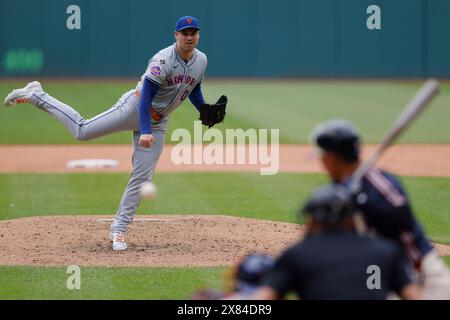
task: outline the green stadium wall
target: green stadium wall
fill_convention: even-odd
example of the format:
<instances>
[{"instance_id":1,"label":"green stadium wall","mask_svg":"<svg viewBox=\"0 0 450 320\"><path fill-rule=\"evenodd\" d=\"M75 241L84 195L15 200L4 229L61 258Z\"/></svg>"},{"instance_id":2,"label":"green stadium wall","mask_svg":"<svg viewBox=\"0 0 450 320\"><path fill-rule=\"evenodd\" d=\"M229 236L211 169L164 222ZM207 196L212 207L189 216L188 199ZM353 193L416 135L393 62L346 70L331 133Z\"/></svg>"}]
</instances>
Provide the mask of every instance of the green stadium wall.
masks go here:
<instances>
[{"instance_id":1,"label":"green stadium wall","mask_svg":"<svg viewBox=\"0 0 450 320\"><path fill-rule=\"evenodd\" d=\"M334 78L373 77L405 78L450 77L450 0L280 0L276 1L258 0L232 0L224 1L200 0L189 2L178 0L155 1L135 0L0 0L0 78L27 75L69 77L99 76L104 77L138 77L144 72L149 58L159 50L174 43L173 32L176 19L182 15L193 15L199 18L202 27L199 48L208 55L208 77L330 77ZM66 27L67 7L74 4L81 8L81 30L70 30ZM366 26L368 5L378 5L381 10L381 30L369 30Z\"/></svg>"}]
</instances>

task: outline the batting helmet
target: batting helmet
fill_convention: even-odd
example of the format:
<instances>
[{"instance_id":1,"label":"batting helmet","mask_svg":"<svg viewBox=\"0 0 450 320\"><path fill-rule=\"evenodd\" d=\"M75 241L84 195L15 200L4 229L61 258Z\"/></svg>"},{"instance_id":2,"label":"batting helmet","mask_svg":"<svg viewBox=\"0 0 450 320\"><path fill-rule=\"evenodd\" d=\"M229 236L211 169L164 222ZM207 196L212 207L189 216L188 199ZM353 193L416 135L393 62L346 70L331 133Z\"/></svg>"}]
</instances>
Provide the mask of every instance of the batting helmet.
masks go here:
<instances>
[{"instance_id":1,"label":"batting helmet","mask_svg":"<svg viewBox=\"0 0 450 320\"><path fill-rule=\"evenodd\" d=\"M360 151L360 137L358 132L354 126L350 122L339 119L334 119L318 124L312 131L313 140L318 147L324 151L332 152L338 154L345 160L352 162L358 160Z\"/></svg>"},{"instance_id":2,"label":"batting helmet","mask_svg":"<svg viewBox=\"0 0 450 320\"><path fill-rule=\"evenodd\" d=\"M322 187L316 190L309 200L307 200L301 211L306 215L310 215L316 222L327 224L335 224L343 220L348 217L352 216L356 209L352 196L349 189L342 185L335 184Z\"/></svg>"}]
</instances>

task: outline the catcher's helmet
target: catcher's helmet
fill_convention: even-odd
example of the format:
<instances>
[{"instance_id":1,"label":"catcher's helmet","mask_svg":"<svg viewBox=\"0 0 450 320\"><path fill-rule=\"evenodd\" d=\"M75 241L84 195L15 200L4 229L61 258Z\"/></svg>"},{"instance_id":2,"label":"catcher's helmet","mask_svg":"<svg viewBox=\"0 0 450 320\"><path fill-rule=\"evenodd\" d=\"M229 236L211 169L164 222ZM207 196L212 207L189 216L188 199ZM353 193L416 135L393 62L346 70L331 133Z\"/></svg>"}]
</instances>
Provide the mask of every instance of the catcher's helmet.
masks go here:
<instances>
[{"instance_id":1,"label":"catcher's helmet","mask_svg":"<svg viewBox=\"0 0 450 320\"><path fill-rule=\"evenodd\" d=\"M322 187L316 190L309 200L307 200L301 211L306 215L310 215L316 222L327 224L334 224L339 222L352 215L356 209L352 196L349 189L342 185L335 184Z\"/></svg>"},{"instance_id":2,"label":"catcher's helmet","mask_svg":"<svg viewBox=\"0 0 450 320\"><path fill-rule=\"evenodd\" d=\"M245 256L238 266L235 279L235 292L249 292L254 290L260 285L263 278L270 269L271 269L274 264L274 260L272 257L265 254L261 254L253 253Z\"/></svg>"},{"instance_id":3,"label":"catcher's helmet","mask_svg":"<svg viewBox=\"0 0 450 320\"><path fill-rule=\"evenodd\" d=\"M345 160L352 162L358 160L360 149L360 137L358 132L354 126L350 122L339 119L334 119L319 124L313 129L312 136L314 142L320 149L338 154Z\"/></svg>"}]
</instances>

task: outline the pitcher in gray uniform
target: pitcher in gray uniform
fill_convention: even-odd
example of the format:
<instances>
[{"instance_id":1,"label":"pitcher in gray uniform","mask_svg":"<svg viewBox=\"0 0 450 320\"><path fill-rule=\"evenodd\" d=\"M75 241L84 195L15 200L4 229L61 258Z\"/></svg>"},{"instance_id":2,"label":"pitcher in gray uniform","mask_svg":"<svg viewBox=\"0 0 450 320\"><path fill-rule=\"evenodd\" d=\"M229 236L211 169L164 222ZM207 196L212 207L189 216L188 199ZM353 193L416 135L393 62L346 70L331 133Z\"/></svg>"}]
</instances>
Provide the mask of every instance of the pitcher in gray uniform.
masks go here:
<instances>
[{"instance_id":1,"label":"pitcher in gray uniform","mask_svg":"<svg viewBox=\"0 0 450 320\"><path fill-rule=\"evenodd\" d=\"M44 92L39 82L33 81L23 88L12 91L5 99L5 106L10 106L21 103L29 103L50 114L65 126L77 140L89 140L115 132L129 130L133 132L133 142L134 150L132 158L133 167L130 179L122 197L115 219L111 226L110 235L113 250L124 250L128 248L125 239L128 226L133 220L137 208L141 200L139 189L141 184L146 181L151 181L154 170L163 148L164 138L167 128L169 115L188 97L199 111L206 106L201 90L201 84L207 68L207 59L205 54L196 49L198 43L200 26L197 19L190 16L185 16L178 19L174 33L176 42L172 45L160 51L150 59L146 70L136 88L125 93L112 108L90 119L85 119L75 110Z\"/></svg>"}]
</instances>

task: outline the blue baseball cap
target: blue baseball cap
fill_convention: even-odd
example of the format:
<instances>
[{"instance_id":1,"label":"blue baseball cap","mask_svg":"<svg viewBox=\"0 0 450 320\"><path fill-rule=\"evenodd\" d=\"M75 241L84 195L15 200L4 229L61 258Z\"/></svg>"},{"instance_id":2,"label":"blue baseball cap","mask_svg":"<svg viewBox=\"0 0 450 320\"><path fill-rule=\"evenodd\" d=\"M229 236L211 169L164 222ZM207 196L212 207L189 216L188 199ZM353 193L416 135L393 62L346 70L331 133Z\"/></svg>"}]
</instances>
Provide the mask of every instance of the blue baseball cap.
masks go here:
<instances>
[{"instance_id":1,"label":"blue baseball cap","mask_svg":"<svg viewBox=\"0 0 450 320\"><path fill-rule=\"evenodd\" d=\"M199 30L200 30L199 23L197 19L197 18L190 16L183 16L178 19L175 30L178 32L185 29L189 28L193 28Z\"/></svg>"}]
</instances>

